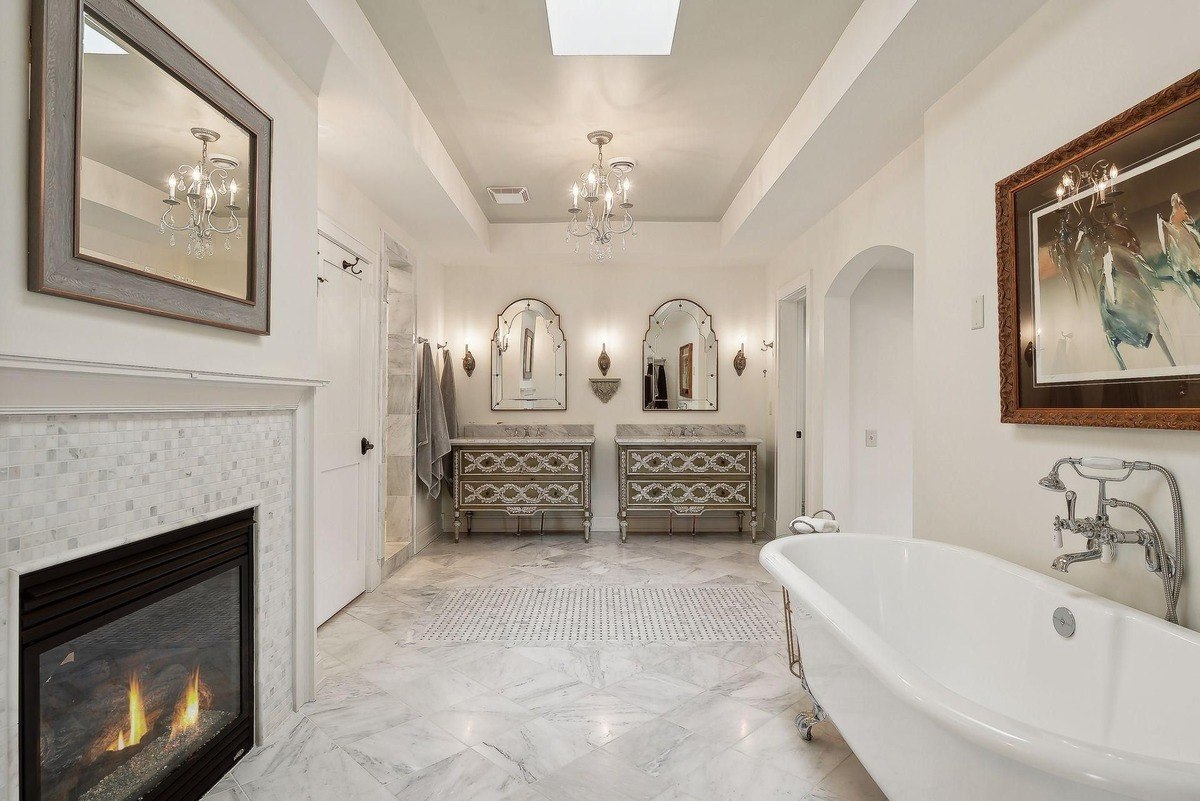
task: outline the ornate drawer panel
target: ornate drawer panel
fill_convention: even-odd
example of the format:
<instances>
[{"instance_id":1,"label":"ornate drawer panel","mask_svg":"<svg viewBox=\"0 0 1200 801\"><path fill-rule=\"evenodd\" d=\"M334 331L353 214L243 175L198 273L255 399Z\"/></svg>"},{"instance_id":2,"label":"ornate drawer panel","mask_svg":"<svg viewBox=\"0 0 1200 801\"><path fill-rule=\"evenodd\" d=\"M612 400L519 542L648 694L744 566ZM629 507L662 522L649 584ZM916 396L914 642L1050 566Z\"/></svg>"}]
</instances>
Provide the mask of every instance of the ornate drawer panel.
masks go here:
<instances>
[{"instance_id":1,"label":"ornate drawer panel","mask_svg":"<svg viewBox=\"0 0 1200 801\"><path fill-rule=\"evenodd\" d=\"M649 475L750 476L752 451L745 448L694 448L678 449L656 448L630 448L627 453L628 463L627 471L630 476Z\"/></svg>"},{"instance_id":2,"label":"ornate drawer panel","mask_svg":"<svg viewBox=\"0 0 1200 801\"><path fill-rule=\"evenodd\" d=\"M683 506L689 509L738 508L750 509L752 505L751 481L747 478L689 480L683 477L678 479L665 477L653 479L643 479L629 478L627 485L627 504L628 508L649 507L684 511Z\"/></svg>"},{"instance_id":3,"label":"ornate drawer panel","mask_svg":"<svg viewBox=\"0 0 1200 801\"><path fill-rule=\"evenodd\" d=\"M519 513L530 513L536 509L574 508L579 509L585 508L586 500L584 482L580 479L524 481L507 481L502 478L490 479L462 478L457 485L457 505L461 508L491 508Z\"/></svg>"},{"instance_id":4,"label":"ornate drawer panel","mask_svg":"<svg viewBox=\"0 0 1200 801\"><path fill-rule=\"evenodd\" d=\"M536 476L579 476L583 474L584 453L582 449L497 449L483 450L458 450L459 475L465 478L475 476L531 475Z\"/></svg>"}]
</instances>

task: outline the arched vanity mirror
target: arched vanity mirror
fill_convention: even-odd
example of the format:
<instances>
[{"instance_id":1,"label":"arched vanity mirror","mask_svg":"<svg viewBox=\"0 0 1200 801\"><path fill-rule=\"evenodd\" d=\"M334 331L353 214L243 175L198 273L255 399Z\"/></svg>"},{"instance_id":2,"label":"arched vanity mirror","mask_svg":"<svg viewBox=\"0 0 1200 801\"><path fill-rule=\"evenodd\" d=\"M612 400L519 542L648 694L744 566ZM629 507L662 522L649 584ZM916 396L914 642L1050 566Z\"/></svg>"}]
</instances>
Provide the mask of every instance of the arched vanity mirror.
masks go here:
<instances>
[{"instance_id":1,"label":"arched vanity mirror","mask_svg":"<svg viewBox=\"0 0 1200 801\"><path fill-rule=\"evenodd\" d=\"M642 386L644 410L685 410L712 411L717 409L717 378L718 374L717 339L713 330L711 316L700 304L684 299L674 299L664 303L651 315L644 341Z\"/></svg>"},{"instance_id":2,"label":"arched vanity mirror","mask_svg":"<svg viewBox=\"0 0 1200 801\"><path fill-rule=\"evenodd\" d=\"M498 321L491 345L491 409L496 410L566 410L566 345L558 314L545 302L531 298L523 298L513 302L498 315Z\"/></svg>"}]
</instances>

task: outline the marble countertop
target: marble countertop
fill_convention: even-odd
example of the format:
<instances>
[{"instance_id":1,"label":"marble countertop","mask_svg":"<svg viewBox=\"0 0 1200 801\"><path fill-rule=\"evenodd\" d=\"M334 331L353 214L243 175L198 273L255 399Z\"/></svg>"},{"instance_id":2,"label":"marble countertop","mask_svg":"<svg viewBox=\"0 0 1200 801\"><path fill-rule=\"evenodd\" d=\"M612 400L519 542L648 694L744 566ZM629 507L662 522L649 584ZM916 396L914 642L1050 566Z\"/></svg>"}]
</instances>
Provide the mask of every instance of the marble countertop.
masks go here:
<instances>
[{"instance_id":1,"label":"marble countertop","mask_svg":"<svg viewBox=\"0 0 1200 801\"><path fill-rule=\"evenodd\" d=\"M667 435L665 436L634 436L616 437L617 445L677 446L700 445L761 445L763 440L741 436L700 435L690 436Z\"/></svg>"},{"instance_id":2,"label":"marble countertop","mask_svg":"<svg viewBox=\"0 0 1200 801\"><path fill-rule=\"evenodd\" d=\"M531 436L513 436L509 437L499 436L485 437L470 436L453 438L450 441L452 446L500 446L519 447L523 445L528 446L592 446L595 442L595 437L589 436L547 436L543 437Z\"/></svg>"}]
</instances>

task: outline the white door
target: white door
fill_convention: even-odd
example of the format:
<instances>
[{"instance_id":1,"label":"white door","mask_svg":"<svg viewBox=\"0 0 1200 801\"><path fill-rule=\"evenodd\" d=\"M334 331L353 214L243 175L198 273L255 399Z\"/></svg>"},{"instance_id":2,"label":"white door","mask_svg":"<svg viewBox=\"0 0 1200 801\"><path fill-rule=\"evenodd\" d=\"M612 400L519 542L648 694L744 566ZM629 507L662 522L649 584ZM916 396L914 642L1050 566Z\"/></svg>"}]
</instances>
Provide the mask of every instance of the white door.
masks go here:
<instances>
[{"instance_id":1,"label":"white door","mask_svg":"<svg viewBox=\"0 0 1200 801\"><path fill-rule=\"evenodd\" d=\"M369 326L371 294L366 279L375 267L359 262L347 250L323 237L319 237L318 294L318 375L330 382L316 392L316 456L317 468L314 546L315 593L315 621L319 626L363 592L367 582L367 537L370 503L368 460L378 458L374 448L365 453L363 440L371 435L369 369L371 355Z\"/></svg>"}]
</instances>

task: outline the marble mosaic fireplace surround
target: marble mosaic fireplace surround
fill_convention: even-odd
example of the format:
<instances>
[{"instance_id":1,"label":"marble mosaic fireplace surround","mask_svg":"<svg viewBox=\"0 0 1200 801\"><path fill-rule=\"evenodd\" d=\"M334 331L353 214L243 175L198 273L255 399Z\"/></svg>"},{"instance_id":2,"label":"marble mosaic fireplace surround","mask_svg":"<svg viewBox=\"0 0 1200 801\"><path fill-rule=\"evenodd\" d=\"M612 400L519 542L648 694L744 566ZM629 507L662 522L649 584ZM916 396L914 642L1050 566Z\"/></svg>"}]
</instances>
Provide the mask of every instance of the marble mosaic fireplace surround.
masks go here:
<instances>
[{"instance_id":1,"label":"marble mosaic fireplace surround","mask_svg":"<svg viewBox=\"0 0 1200 801\"><path fill-rule=\"evenodd\" d=\"M15 620L10 618L17 577L26 572L240 510L254 507L256 519L256 716L259 739L277 729L292 711L295 685L294 522L296 410L279 408L256 410L0 414L0 525L5 541L0 557L4 587L0 595L0 625L5 628L0 663L6 693L0 694L0 716L5 734L0 740L6 770L0 773L0 799L18 799Z\"/></svg>"}]
</instances>

